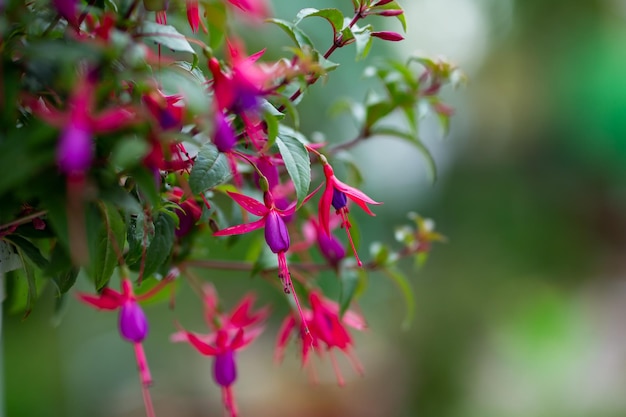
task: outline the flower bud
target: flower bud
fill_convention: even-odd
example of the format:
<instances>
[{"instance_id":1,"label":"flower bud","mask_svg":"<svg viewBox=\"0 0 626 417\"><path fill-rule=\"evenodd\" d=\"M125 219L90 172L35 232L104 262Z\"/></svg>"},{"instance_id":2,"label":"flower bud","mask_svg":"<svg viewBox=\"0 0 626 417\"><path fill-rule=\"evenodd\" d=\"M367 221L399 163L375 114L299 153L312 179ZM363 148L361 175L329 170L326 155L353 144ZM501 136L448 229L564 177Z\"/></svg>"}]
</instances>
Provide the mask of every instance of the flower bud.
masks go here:
<instances>
[{"instance_id":1,"label":"flower bud","mask_svg":"<svg viewBox=\"0 0 626 417\"><path fill-rule=\"evenodd\" d=\"M404 11L400 9L389 9L391 10L386 10L376 11L376 12L372 14L375 14L380 16L384 16L388 17L392 16L396 16L400 15L404 13Z\"/></svg>"},{"instance_id":2,"label":"flower bud","mask_svg":"<svg viewBox=\"0 0 626 417\"><path fill-rule=\"evenodd\" d=\"M375 37L388 41L400 41L404 39L404 37L398 33L397 32L389 31L380 31L376 32L372 32L370 36Z\"/></svg>"},{"instance_id":3,"label":"flower bud","mask_svg":"<svg viewBox=\"0 0 626 417\"><path fill-rule=\"evenodd\" d=\"M276 211L270 210L266 217L265 228L265 238L266 242L273 253L285 252L289 249L290 243L289 235L284 221Z\"/></svg>"},{"instance_id":4,"label":"flower bud","mask_svg":"<svg viewBox=\"0 0 626 417\"><path fill-rule=\"evenodd\" d=\"M237 374L236 364L234 358L234 353L231 349L226 351L215 356L213 364L213 375L216 382L223 387L228 387L236 380Z\"/></svg>"},{"instance_id":5,"label":"flower bud","mask_svg":"<svg viewBox=\"0 0 626 417\"><path fill-rule=\"evenodd\" d=\"M379 0L379 1L372 5L372 6L376 7L385 5L395 0Z\"/></svg>"},{"instance_id":6,"label":"flower bud","mask_svg":"<svg viewBox=\"0 0 626 417\"><path fill-rule=\"evenodd\" d=\"M130 342L138 343L144 340L148 333L149 327L146 317L141 307L134 301L128 301L121 306L119 316L119 330L122 337Z\"/></svg>"}]
</instances>

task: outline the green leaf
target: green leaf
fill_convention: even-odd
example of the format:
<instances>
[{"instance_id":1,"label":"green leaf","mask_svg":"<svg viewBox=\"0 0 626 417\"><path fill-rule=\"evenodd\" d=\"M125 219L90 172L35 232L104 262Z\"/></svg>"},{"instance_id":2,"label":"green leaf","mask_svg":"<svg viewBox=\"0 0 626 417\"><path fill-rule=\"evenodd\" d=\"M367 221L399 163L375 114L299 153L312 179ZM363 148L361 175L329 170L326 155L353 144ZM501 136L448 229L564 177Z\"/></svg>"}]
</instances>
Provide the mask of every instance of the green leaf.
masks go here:
<instances>
[{"instance_id":1,"label":"green leaf","mask_svg":"<svg viewBox=\"0 0 626 417\"><path fill-rule=\"evenodd\" d=\"M174 220L167 211L161 211L156 219L154 223L154 236L149 245L146 252L145 262L143 270L143 279L148 278L158 270L165 262L169 258L175 238L175 233L176 224Z\"/></svg>"},{"instance_id":2,"label":"green leaf","mask_svg":"<svg viewBox=\"0 0 626 417\"><path fill-rule=\"evenodd\" d=\"M18 269L22 267L22 262L20 256L13 245L8 243L3 240L0 240L0 275Z\"/></svg>"},{"instance_id":3,"label":"green leaf","mask_svg":"<svg viewBox=\"0 0 626 417\"><path fill-rule=\"evenodd\" d=\"M27 291L24 318L28 316L32 310L32 306L37 297L37 289L35 273L33 265L29 261L21 250L17 250L20 256L23 264L24 271L27 284Z\"/></svg>"},{"instance_id":4,"label":"green leaf","mask_svg":"<svg viewBox=\"0 0 626 417\"><path fill-rule=\"evenodd\" d=\"M340 316L342 316L348 310L359 289L361 281L358 271L353 268L348 268L342 267L339 275L340 283L340 292L339 296Z\"/></svg>"},{"instance_id":5,"label":"green leaf","mask_svg":"<svg viewBox=\"0 0 626 417\"><path fill-rule=\"evenodd\" d=\"M331 25L335 36L338 31L339 32L343 29L344 21L344 17L341 11L337 9L333 8L329 8L320 10L313 8L304 8L298 13L294 22L294 25L296 25L305 18L314 16L321 17L327 20Z\"/></svg>"},{"instance_id":6,"label":"green leaf","mask_svg":"<svg viewBox=\"0 0 626 417\"><path fill-rule=\"evenodd\" d=\"M403 131L395 127L376 127L371 130L371 134L386 135L394 136L407 141L414 146L421 152L425 159L427 164L429 174L433 183L437 180L437 169L435 161L432 155L428 149L419 139L416 135Z\"/></svg>"},{"instance_id":7,"label":"green leaf","mask_svg":"<svg viewBox=\"0 0 626 417\"><path fill-rule=\"evenodd\" d=\"M201 1L204 7L208 25L209 37L209 44L210 48L215 49L219 48L224 41L227 30L227 24L228 20L227 18L226 7L223 1L213 1L209 2L207 1Z\"/></svg>"},{"instance_id":8,"label":"green leaf","mask_svg":"<svg viewBox=\"0 0 626 417\"><path fill-rule=\"evenodd\" d=\"M314 48L313 43L309 37L300 29L293 24L289 22L279 19L271 18L266 21L277 25L295 42L298 47L303 48L305 45Z\"/></svg>"},{"instance_id":9,"label":"green leaf","mask_svg":"<svg viewBox=\"0 0 626 417\"><path fill-rule=\"evenodd\" d=\"M24 254L40 269L45 269L48 265L48 260L42 255L40 250L30 241L18 235L10 235L4 238L9 241L19 248L23 254Z\"/></svg>"},{"instance_id":10,"label":"green leaf","mask_svg":"<svg viewBox=\"0 0 626 417\"><path fill-rule=\"evenodd\" d=\"M97 211L91 206L87 211L87 235L89 250L90 262L86 269L88 274L94 281L97 290L102 289L108 282L115 268L118 264L118 259L124 247L126 234L126 226L122 217L117 209L108 203L101 202Z\"/></svg>"},{"instance_id":11,"label":"green leaf","mask_svg":"<svg viewBox=\"0 0 626 417\"><path fill-rule=\"evenodd\" d=\"M414 294L410 284L406 276L401 271L394 267L388 267L383 269L383 272L390 278L391 278L398 287L404 299L406 308L406 313L402 325L403 330L408 330L414 317L416 304Z\"/></svg>"},{"instance_id":12,"label":"green leaf","mask_svg":"<svg viewBox=\"0 0 626 417\"><path fill-rule=\"evenodd\" d=\"M368 25L362 28L357 28L356 26L352 28L352 33L354 37L356 46L356 60L358 61L365 58L368 54L371 47L372 42L371 35L371 27L372 26Z\"/></svg>"},{"instance_id":13,"label":"green leaf","mask_svg":"<svg viewBox=\"0 0 626 417\"><path fill-rule=\"evenodd\" d=\"M136 215L131 217L129 223L127 233L127 239L129 246L129 248L125 256L125 262L129 265L137 265L141 258L144 246L147 248L151 242L154 235L154 224L146 218L145 214L142 212Z\"/></svg>"},{"instance_id":14,"label":"green leaf","mask_svg":"<svg viewBox=\"0 0 626 417\"><path fill-rule=\"evenodd\" d=\"M311 171L309 155L303 143L294 137L287 135L279 135L276 141L280 153L284 162L289 175L294 185L299 206L301 205L308 192L311 179Z\"/></svg>"},{"instance_id":15,"label":"green leaf","mask_svg":"<svg viewBox=\"0 0 626 417\"><path fill-rule=\"evenodd\" d=\"M138 165L149 150L149 146L147 142L137 137L126 137L118 141L112 152L111 161L113 164L122 169L130 168Z\"/></svg>"},{"instance_id":16,"label":"green leaf","mask_svg":"<svg viewBox=\"0 0 626 417\"><path fill-rule=\"evenodd\" d=\"M52 251L49 264L44 273L47 276L51 277L58 289L61 296L71 289L75 282L79 272L79 268L74 267L69 256L69 255L61 245L57 244Z\"/></svg>"},{"instance_id":17,"label":"green leaf","mask_svg":"<svg viewBox=\"0 0 626 417\"><path fill-rule=\"evenodd\" d=\"M365 110L366 112L365 124L366 129L371 129L374 124L391 113L396 108L395 103L390 102L385 100L380 100L372 103L368 103Z\"/></svg>"},{"instance_id":18,"label":"green leaf","mask_svg":"<svg viewBox=\"0 0 626 417\"><path fill-rule=\"evenodd\" d=\"M220 153L215 145L211 143L206 143L201 146L189 177L189 183L193 194L199 194L226 182L230 179L232 175L226 157Z\"/></svg>"},{"instance_id":19,"label":"green leaf","mask_svg":"<svg viewBox=\"0 0 626 417\"><path fill-rule=\"evenodd\" d=\"M143 20L140 30L140 34L147 40L150 40L155 42L174 51L190 53L197 57L196 53L187 40L174 26L166 25L161 25L148 20Z\"/></svg>"}]
</instances>

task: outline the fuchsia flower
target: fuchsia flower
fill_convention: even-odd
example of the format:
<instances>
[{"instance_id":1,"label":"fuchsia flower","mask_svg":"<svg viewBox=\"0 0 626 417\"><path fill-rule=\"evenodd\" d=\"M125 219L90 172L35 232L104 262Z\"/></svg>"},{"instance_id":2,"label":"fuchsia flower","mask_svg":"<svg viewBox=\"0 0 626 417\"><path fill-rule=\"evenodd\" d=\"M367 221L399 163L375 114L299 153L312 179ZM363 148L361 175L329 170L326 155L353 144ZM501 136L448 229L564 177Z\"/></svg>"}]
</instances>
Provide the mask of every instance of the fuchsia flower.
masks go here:
<instances>
[{"instance_id":1,"label":"fuchsia flower","mask_svg":"<svg viewBox=\"0 0 626 417\"><path fill-rule=\"evenodd\" d=\"M371 204L378 205L383 203L375 201L359 190L349 186L337 179L331 166L324 157L322 159L323 167L326 181L326 185L322 196L319 202L319 225L323 232L330 236L330 226L329 228L330 217L329 213L331 204L335 209L337 214L341 215L342 223L342 227L345 227L353 252L359 266L362 265L357 253L351 236L349 230L351 226L348 217L347 199L352 200L368 214L374 216L367 204Z\"/></svg>"},{"instance_id":2,"label":"fuchsia flower","mask_svg":"<svg viewBox=\"0 0 626 417\"><path fill-rule=\"evenodd\" d=\"M148 388L153 383L147 360L142 343L148 334L149 328L148 322L143 309L139 306L138 301L144 300L153 296L172 281L180 272L174 267L165 278L147 292L138 296L134 294L131 281L124 277L121 284L122 289L121 293L107 287L97 296L81 293L77 294L80 300L94 307L105 310L119 310L118 327L121 337L134 345L137 364L142 384L142 388L146 410L148 417L154 417L154 410Z\"/></svg>"},{"instance_id":3,"label":"fuchsia flower","mask_svg":"<svg viewBox=\"0 0 626 417\"><path fill-rule=\"evenodd\" d=\"M199 4L198 0L186 0L186 4L187 14L188 21L193 33L197 33L200 26L201 26L205 34L208 32L206 27L204 23L200 17Z\"/></svg>"},{"instance_id":4,"label":"fuchsia flower","mask_svg":"<svg viewBox=\"0 0 626 417\"><path fill-rule=\"evenodd\" d=\"M228 0L228 2L239 9L243 12L245 16L251 17L258 20L262 20L269 16L269 8L267 0Z\"/></svg>"},{"instance_id":5,"label":"fuchsia flower","mask_svg":"<svg viewBox=\"0 0 626 417\"><path fill-rule=\"evenodd\" d=\"M62 129L57 146L56 161L60 171L66 174L82 174L90 168L94 154L93 135L97 133L110 133L128 126L139 121L133 108L126 106L120 106L94 114L93 109L94 105L95 85L84 76L78 80L74 91L69 100L68 107L65 112L50 108L41 100L33 103L33 112L39 117L48 123Z\"/></svg>"},{"instance_id":6,"label":"fuchsia flower","mask_svg":"<svg viewBox=\"0 0 626 417\"><path fill-rule=\"evenodd\" d=\"M178 131L182 128L185 114L185 109L184 104L179 102L183 99L181 95L164 95L160 90L156 89L143 96L143 101L146 107L162 131L173 130Z\"/></svg>"},{"instance_id":7,"label":"fuchsia flower","mask_svg":"<svg viewBox=\"0 0 626 417\"><path fill-rule=\"evenodd\" d=\"M339 314L339 306L334 302L324 297L318 291L312 291L309 295L311 310L305 309L305 322L308 327L308 334L304 331L304 327L297 325L296 318L291 314L285 319L279 331L275 355L276 361L281 361L284 355L284 351L292 333L301 339L301 358L303 367L309 366L309 356L312 349L322 357L324 350L329 354L339 385L344 385L345 381L340 371L333 352L334 347L341 350L351 362L357 373L362 374L364 369L352 351L352 338L346 327L348 326L358 330L364 330L367 326L361 315L348 310L341 318Z\"/></svg>"},{"instance_id":8,"label":"fuchsia flower","mask_svg":"<svg viewBox=\"0 0 626 417\"><path fill-rule=\"evenodd\" d=\"M328 234L324 231L319 223L312 217L303 227L303 231L306 241L316 241L319 250L327 261L336 268L341 260L345 258L346 252L342 243L335 237L333 233ZM331 228L335 225L340 224L331 220Z\"/></svg>"},{"instance_id":9,"label":"fuchsia flower","mask_svg":"<svg viewBox=\"0 0 626 417\"><path fill-rule=\"evenodd\" d=\"M179 221L175 233L176 237L182 237L190 233L197 221L201 218L202 210L196 201L192 198L183 199L184 195L184 191L178 187L174 187L168 194L168 199L173 202L177 203L180 206L175 211Z\"/></svg>"},{"instance_id":10,"label":"fuchsia flower","mask_svg":"<svg viewBox=\"0 0 626 417\"><path fill-rule=\"evenodd\" d=\"M290 246L290 239L284 217L289 216L295 212L295 204L291 204L284 210L278 208L271 193L265 190L264 195L264 203L242 194L231 192L227 192L230 197L245 210L261 218L253 222L229 227L214 233L214 236L224 236L247 233L265 227L265 240L270 250L278 256L278 261L279 277L283 284L285 294L292 293L298 310L302 318L303 316L299 301L292 282L286 259L286 253Z\"/></svg>"},{"instance_id":11,"label":"fuchsia flower","mask_svg":"<svg viewBox=\"0 0 626 417\"><path fill-rule=\"evenodd\" d=\"M224 406L231 417L237 417L237 409L232 390L232 386L237 379L237 370L235 356L236 351L244 348L254 341L263 331L262 323L267 318L269 311L267 307L255 312L251 311L254 300L254 296L250 294L245 296L237 306L228 314L220 314L217 309L217 296L213 287L209 284L205 289L205 316L208 327L213 331L206 335L199 335L183 330L172 335L171 339L175 342L188 342L203 355L214 357L213 366L213 377L215 381L222 389Z\"/></svg>"}]
</instances>

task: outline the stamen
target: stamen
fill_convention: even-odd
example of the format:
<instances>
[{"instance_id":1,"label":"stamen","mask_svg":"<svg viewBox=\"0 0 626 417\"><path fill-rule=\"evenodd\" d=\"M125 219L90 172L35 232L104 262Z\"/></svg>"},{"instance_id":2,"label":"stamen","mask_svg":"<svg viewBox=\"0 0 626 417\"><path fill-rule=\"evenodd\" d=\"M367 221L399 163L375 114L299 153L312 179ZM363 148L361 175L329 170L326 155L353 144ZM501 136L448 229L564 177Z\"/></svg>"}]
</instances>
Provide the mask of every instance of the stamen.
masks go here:
<instances>
[{"instance_id":1,"label":"stamen","mask_svg":"<svg viewBox=\"0 0 626 417\"><path fill-rule=\"evenodd\" d=\"M340 216L341 216L342 220L342 226L345 228L349 241L351 247L356 260L359 267L361 267L362 263L358 255L351 235L349 230L351 226L347 216L347 211L345 208L337 211Z\"/></svg>"},{"instance_id":2,"label":"stamen","mask_svg":"<svg viewBox=\"0 0 626 417\"><path fill-rule=\"evenodd\" d=\"M283 284L285 285L284 291L287 295L291 291L300 317L301 323L305 330L306 334L311 334L306 323L305 317L291 279L287 264L285 252L279 252L278 257L279 277L283 280Z\"/></svg>"},{"instance_id":3,"label":"stamen","mask_svg":"<svg viewBox=\"0 0 626 417\"><path fill-rule=\"evenodd\" d=\"M329 354L333 368L337 378L338 384L339 386L343 386L345 385L345 381L341 373L336 359L332 350L329 350Z\"/></svg>"}]
</instances>

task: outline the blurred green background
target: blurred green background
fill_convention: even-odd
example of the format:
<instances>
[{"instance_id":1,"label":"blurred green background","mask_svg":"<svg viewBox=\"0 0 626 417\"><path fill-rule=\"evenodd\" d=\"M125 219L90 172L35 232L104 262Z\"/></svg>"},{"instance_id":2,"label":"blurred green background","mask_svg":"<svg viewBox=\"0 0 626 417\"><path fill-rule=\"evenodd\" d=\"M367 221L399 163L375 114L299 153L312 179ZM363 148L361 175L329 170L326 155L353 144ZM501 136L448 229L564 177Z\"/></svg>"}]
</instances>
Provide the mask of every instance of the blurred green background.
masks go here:
<instances>
[{"instance_id":1,"label":"blurred green background","mask_svg":"<svg viewBox=\"0 0 626 417\"><path fill-rule=\"evenodd\" d=\"M374 239L393 240L393 228L407 222L405 215L410 209L433 219L450 242L436 246L426 266L410 277L417 299L417 315L408 331L400 329L404 311L398 291L385 276L372 274L361 305L371 329L356 336L356 351L367 371L360 379L345 362L341 364L349 385L338 389L328 361L316 363L322 381L314 386L300 369L295 345L280 367L272 361L275 333L288 307L267 285L240 274L210 271L205 274L216 286L229 306L245 291L258 288L262 302L276 301L274 313L263 338L239 355L240 376L235 389L242 416L357 417L616 417L626 416L626 287L626 91L626 0L399 0L406 9L409 31L403 44L376 45L368 60L387 54L398 58L419 50L435 56L442 53L465 69L471 81L466 89L445 94L456 110L449 137L442 139L435 119L425 119L420 132L437 159L441 178L432 186L419 152L387 138L374 138L353 150L365 172L367 193L386 204L376 208L377 218L354 217L362 221L360 252L367 258L367 245ZM130 417L144 415L131 346L118 339L115 314L95 311L71 300L61 321L51 320L55 293L49 289L26 321L19 314L4 318L5 396L8 416ZM203 331L200 301L183 287L174 313L163 302L145 307L152 326L146 349L156 382L152 390L158 416L222 416L220 393L211 380L211 362L188 347L167 342L176 318L195 331ZM332 118L326 111L334 100L343 96L362 98L369 82L355 75L361 72L349 47L332 57L343 66L324 83L318 83L300 106L305 132L321 131L331 140L350 140L356 130L347 117ZM249 53L268 45L269 58L288 40L277 28L260 28L247 37ZM348 14L351 1L275 1L275 15L290 20L301 7L340 7ZM325 22L313 20L304 24L322 50L330 40ZM375 18L373 24L399 30L396 20ZM336 297L332 284L328 295Z\"/></svg>"}]
</instances>

